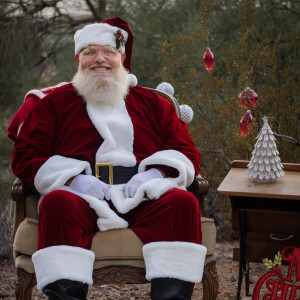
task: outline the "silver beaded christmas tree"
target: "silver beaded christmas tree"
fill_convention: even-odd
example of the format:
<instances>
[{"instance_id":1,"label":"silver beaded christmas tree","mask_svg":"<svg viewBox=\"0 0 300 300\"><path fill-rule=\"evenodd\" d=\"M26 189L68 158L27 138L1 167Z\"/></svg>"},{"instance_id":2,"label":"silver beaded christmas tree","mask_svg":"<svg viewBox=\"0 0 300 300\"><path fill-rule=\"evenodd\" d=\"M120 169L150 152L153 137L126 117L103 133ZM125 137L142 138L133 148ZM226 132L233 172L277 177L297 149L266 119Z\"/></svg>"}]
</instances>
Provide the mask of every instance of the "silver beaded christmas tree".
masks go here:
<instances>
[{"instance_id":1,"label":"silver beaded christmas tree","mask_svg":"<svg viewBox=\"0 0 300 300\"><path fill-rule=\"evenodd\" d=\"M252 157L248 166L246 173L249 176L253 177L253 180L259 182L273 182L277 180L277 178L284 176L283 166L282 166L276 144L276 140L272 130L268 124L268 120L265 115L263 119L264 122L263 126L257 138L257 141L255 145L252 153Z\"/></svg>"}]
</instances>

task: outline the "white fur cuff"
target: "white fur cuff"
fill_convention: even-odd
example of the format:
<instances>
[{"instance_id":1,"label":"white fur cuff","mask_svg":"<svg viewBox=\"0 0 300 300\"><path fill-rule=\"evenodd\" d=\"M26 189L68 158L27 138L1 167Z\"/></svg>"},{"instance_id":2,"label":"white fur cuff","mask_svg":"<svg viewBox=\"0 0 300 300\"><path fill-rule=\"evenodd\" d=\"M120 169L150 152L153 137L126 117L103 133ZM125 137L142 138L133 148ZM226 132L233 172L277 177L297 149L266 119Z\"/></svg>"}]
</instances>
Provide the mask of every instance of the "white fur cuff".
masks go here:
<instances>
[{"instance_id":1,"label":"white fur cuff","mask_svg":"<svg viewBox=\"0 0 300 300\"><path fill-rule=\"evenodd\" d=\"M51 157L41 166L36 175L34 181L35 186L38 192L42 194L46 194L52 191L62 188L68 179L79 174L84 171L87 174L92 174L91 170L90 165L87 161L83 161L58 155L56 155Z\"/></svg>"},{"instance_id":2,"label":"white fur cuff","mask_svg":"<svg viewBox=\"0 0 300 300\"><path fill-rule=\"evenodd\" d=\"M195 174L195 170L192 163L185 155L180 152L176 150L163 150L157 152L141 161L139 168L139 172L145 171L148 165L163 165L175 168L179 171L179 175L177 178L173 178L179 186L187 187L193 182Z\"/></svg>"},{"instance_id":3,"label":"white fur cuff","mask_svg":"<svg viewBox=\"0 0 300 300\"><path fill-rule=\"evenodd\" d=\"M91 286L93 282L92 275L95 256L94 252L79 247L65 246L53 246L39 250L33 254L32 259L34 264L37 281L37 286L38 290L42 290L47 285L57 280L64 279L68 279L85 283Z\"/></svg>"},{"instance_id":4,"label":"white fur cuff","mask_svg":"<svg viewBox=\"0 0 300 300\"><path fill-rule=\"evenodd\" d=\"M155 278L175 278L186 281L197 283L202 280L205 259L207 250L205 246L193 243L185 242L155 242L144 245L143 249L143 253L146 266L146 279L150 281Z\"/></svg>"},{"instance_id":5,"label":"white fur cuff","mask_svg":"<svg viewBox=\"0 0 300 300\"><path fill-rule=\"evenodd\" d=\"M172 189L185 189L184 187L178 186L176 182L169 178L155 178L141 185L138 189L136 193L133 198L126 198L124 194L124 184L120 185L115 185L111 187L111 200L118 212L124 214L128 212L138 206L141 202L151 200L156 200L166 192Z\"/></svg>"}]
</instances>

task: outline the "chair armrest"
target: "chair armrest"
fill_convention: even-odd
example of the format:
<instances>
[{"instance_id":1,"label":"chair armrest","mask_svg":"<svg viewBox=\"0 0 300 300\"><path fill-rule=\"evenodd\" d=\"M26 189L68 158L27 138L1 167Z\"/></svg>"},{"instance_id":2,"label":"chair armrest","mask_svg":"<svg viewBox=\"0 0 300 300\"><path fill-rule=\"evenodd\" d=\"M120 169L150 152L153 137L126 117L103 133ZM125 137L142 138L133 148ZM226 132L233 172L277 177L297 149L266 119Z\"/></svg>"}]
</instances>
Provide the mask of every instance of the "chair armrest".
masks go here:
<instances>
[{"instance_id":1,"label":"chair armrest","mask_svg":"<svg viewBox=\"0 0 300 300\"><path fill-rule=\"evenodd\" d=\"M193 183L186 189L190 192L198 199L199 208L201 216L202 217L206 217L204 201L204 196L208 194L209 189L209 185L208 181L201 177L201 175L197 175L194 180Z\"/></svg>"},{"instance_id":2,"label":"chair armrest","mask_svg":"<svg viewBox=\"0 0 300 300\"><path fill-rule=\"evenodd\" d=\"M26 198L27 196L35 191L34 187L32 187L26 184L19 179L17 177L12 188L12 200L16 202L15 207L15 218L13 235L13 239L14 241L16 231L21 222L25 219L26 213Z\"/></svg>"}]
</instances>

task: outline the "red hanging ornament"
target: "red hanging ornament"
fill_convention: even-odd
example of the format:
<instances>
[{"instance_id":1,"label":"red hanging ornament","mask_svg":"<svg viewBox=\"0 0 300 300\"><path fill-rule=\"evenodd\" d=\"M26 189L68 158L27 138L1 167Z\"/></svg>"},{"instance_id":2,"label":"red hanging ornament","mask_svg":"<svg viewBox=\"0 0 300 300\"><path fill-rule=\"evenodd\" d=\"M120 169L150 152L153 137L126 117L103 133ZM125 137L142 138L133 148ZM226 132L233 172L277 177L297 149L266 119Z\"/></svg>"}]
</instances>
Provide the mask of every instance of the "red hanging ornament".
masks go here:
<instances>
[{"instance_id":1,"label":"red hanging ornament","mask_svg":"<svg viewBox=\"0 0 300 300\"><path fill-rule=\"evenodd\" d=\"M242 118L240 121L240 132L243 137L247 137L248 133L249 134L253 127L253 118L250 110L247 110L247 112Z\"/></svg>"},{"instance_id":2,"label":"red hanging ornament","mask_svg":"<svg viewBox=\"0 0 300 300\"><path fill-rule=\"evenodd\" d=\"M240 93L239 96L238 101L239 99L239 103L243 108L247 109L251 109L255 107L257 103L258 99L256 92L248 87Z\"/></svg>"},{"instance_id":3,"label":"red hanging ornament","mask_svg":"<svg viewBox=\"0 0 300 300\"><path fill-rule=\"evenodd\" d=\"M211 52L209 47L207 47L207 49L204 54L203 57L203 61L204 65L208 72L209 70L209 73L212 69L214 64L214 56L212 52Z\"/></svg>"}]
</instances>

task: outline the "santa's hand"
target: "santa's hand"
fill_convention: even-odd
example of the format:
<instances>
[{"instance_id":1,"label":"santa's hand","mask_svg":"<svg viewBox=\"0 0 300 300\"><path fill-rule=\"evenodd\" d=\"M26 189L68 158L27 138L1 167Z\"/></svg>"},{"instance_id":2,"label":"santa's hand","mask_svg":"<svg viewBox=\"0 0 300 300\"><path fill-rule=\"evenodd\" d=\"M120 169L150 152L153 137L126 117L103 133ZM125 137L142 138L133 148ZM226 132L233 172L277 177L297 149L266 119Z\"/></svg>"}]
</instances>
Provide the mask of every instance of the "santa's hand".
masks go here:
<instances>
[{"instance_id":1,"label":"santa's hand","mask_svg":"<svg viewBox=\"0 0 300 300\"><path fill-rule=\"evenodd\" d=\"M129 182L125 185L124 189L125 197L127 198L133 198L137 190L141 185L150 180L157 178L163 178L163 176L161 172L154 168L144 172L139 173L133 176Z\"/></svg>"},{"instance_id":2,"label":"santa's hand","mask_svg":"<svg viewBox=\"0 0 300 300\"><path fill-rule=\"evenodd\" d=\"M102 200L105 198L106 200L110 200L110 186L100 180L99 180L94 176L90 175L86 175L78 174L73 180L70 184L70 186L73 190L83 194L86 194Z\"/></svg>"}]
</instances>

